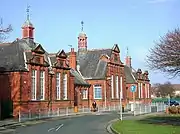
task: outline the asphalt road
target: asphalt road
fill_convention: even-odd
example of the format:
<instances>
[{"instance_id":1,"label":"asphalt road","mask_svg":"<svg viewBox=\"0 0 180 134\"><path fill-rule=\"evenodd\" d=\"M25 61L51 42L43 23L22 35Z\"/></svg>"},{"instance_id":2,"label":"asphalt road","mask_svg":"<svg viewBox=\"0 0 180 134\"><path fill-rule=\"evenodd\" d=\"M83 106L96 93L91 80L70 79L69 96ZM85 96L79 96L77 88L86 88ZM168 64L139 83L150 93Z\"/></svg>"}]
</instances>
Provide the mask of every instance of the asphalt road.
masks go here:
<instances>
[{"instance_id":1,"label":"asphalt road","mask_svg":"<svg viewBox=\"0 0 180 134\"><path fill-rule=\"evenodd\" d=\"M70 117L66 119L62 119L58 120L50 121L43 123L27 127L21 127L16 129L12 134L107 134L106 127L109 121L110 121L117 118L118 116L116 111L116 113L110 112L112 113L99 113L91 115L82 116L76 117Z\"/></svg>"}]
</instances>

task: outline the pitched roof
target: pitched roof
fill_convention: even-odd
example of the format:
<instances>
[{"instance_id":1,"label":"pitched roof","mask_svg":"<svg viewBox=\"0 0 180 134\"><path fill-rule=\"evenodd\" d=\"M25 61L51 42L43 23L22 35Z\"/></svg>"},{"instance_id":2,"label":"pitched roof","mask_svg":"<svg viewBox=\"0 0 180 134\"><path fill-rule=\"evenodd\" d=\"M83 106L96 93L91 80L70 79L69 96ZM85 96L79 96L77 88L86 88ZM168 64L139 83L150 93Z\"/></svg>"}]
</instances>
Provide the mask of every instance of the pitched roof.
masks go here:
<instances>
[{"instance_id":1,"label":"pitched roof","mask_svg":"<svg viewBox=\"0 0 180 134\"><path fill-rule=\"evenodd\" d=\"M136 81L131 68L125 65L124 68L126 80L127 85L128 84L135 84L136 82Z\"/></svg>"},{"instance_id":2,"label":"pitched roof","mask_svg":"<svg viewBox=\"0 0 180 134\"><path fill-rule=\"evenodd\" d=\"M20 70L24 71L26 70L24 61L25 61L23 52L25 51L23 50L27 50L31 48L27 45L26 46L26 42L22 40L21 42L17 41L11 42L13 43L4 44L0 45L0 69L1 67L0 71L20 71Z\"/></svg>"},{"instance_id":3,"label":"pitched roof","mask_svg":"<svg viewBox=\"0 0 180 134\"><path fill-rule=\"evenodd\" d=\"M27 71L26 65L26 61L32 58L32 54L31 51L35 49L37 48L35 47L42 46L39 44L34 42L33 40L29 39L18 39L11 43L5 43L0 45L0 71ZM45 62L49 63L48 57L48 53L46 51L44 55Z\"/></svg>"},{"instance_id":4,"label":"pitched roof","mask_svg":"<svg viewBox=\"0 0 180 134\"><path fill-rule=\"evenodd\" d=\"M98 79L104 79L106 74L106 70L107 62L102 60L100 60L100 58L104 53L104 55L108 55L110 58L112 50L113 49L102 49L98 50L90 50L83 54L77 55L77 62L80 66L80 71L85 78Z\"/></svg>"},{"instance_id":5,"label":"pitched roof","mask_svg":"<svg viewBox=\"0 0 180 134\"><path fill-rule=\"evenodd\" d=\"M77 71L73 69L70 70L71 76L72 74L75 78L75 82L74 80L75 85L79 85L88 86L89 88L90 84L88 83L87 83Z\"/></svg>"},{"instance_id":6,"label":"pitched roof","mask_svg":"<svg viewBox=\"0 0 180 134\"><path fill-rule=\"evenodd\" d=\"M5 72L10 71L8 72L17 71L28 71L26 67L26 61L33 58L32 51L32 50L36 50L38 47L38 50L36 51L42 52L43 50L44 56L44 60L50 65L51 65L56 62L56 54L49 54L44 50L40 44L36 43L32 40L28 39L18 39L11 43L4 43L0 45L0 72ZM75 84L79 85L90 86L82 77L77 71L73 70L71 70L71 74L75 77ZM61 51L59 52L63 52L65 51Z\"/></svg>"},{"instance_id":7,"label":"pitched roof","mask_svg":"<svg viewBox=\"0 0 180 134\"><path fill-rule=\"evenodd\" d=\"M33 40L29 39L18 39L11 43L5 43L0 45L0 71L27 71L26 65L26 61L32 58L33 56L31 51L35 49L38 46L40 46L40 44L34 42ZM48 53L46 51L44 55L45 62L49 63L48 57Z\"/></svg>"}]
</instances>

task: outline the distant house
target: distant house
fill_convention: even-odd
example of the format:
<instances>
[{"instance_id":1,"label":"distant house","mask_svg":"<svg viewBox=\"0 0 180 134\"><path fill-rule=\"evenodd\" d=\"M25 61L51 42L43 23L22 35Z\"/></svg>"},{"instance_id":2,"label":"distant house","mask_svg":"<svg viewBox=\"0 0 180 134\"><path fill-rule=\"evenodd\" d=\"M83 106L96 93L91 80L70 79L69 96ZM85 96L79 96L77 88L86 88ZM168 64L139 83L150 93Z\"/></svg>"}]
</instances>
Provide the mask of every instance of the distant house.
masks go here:
<instances>
[{"instance_id":1,"label":"distant house","mask_svg":"<svg viewBox=\"0 0 180 134\"><path fill-rule=\"evenodd\" d=\"M172 84L175 90L175 94L176 96L180 96L180 84Z\"/></svg>"}]
</instances>

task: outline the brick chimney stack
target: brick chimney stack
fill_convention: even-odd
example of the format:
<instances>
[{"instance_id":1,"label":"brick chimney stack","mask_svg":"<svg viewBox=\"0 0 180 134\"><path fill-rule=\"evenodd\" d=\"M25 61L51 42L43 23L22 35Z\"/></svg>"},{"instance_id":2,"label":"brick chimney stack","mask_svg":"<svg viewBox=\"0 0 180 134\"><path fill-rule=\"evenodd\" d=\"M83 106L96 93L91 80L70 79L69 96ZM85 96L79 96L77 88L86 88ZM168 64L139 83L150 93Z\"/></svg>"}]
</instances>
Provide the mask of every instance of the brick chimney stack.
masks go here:
<instances>
[{"instance_id":1,"label":"brick chimney stack","mask_svg":"<svg viewBox=\"0 0 180 134\"><path fill-rule=\"evenodd\" d=\"M131 64L131 57L130 56L126 56L125 61L126 65L131 68L132 67Z\"/></svg>"},{"instance_id":2,"label":"brick chimney stack","mask_svg":"<svg viewBox=\"0 0 180 134\"><path fill-rule=\"evenodd\" d=\"M74 48L71 48L71 50L69 58L69 65L72 69L76 70L76 52L74 52Z\"/></svg>"}]
</instances>

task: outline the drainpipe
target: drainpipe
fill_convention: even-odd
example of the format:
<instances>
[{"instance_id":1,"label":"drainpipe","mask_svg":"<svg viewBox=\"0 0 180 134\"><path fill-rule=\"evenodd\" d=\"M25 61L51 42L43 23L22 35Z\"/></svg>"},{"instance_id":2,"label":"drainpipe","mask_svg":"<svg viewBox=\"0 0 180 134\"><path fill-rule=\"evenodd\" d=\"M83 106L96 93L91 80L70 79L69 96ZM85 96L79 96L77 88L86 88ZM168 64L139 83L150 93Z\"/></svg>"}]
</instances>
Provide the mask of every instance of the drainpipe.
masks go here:
<instances>
[{"instance_id":1,"label":"drainpipe","mask_svg":"<svg viewBox=\"0 0 180 134\"><path fill-rule=\"evenodd\" d=\"M22 71L20 66L20 98L19 102L20 106L20 110L21 110L22 100Z\"/></svg>"},{"instance_id":2,"label":"drainpipe","mask_svg":"<svg viewBox=\"0 0 180 134\"><path fill-rule=\"evenodd\" d=\"M52 110L52 85L53 75L55 74L53 70L52 69L49 71L50 77L50 85L49 94L50 92L49 97L50 95L49 99L51 100L49 100L49 104L48 105L50 104L51 112Z\"/></svg>"},{"instance_id":3,"label":"drainpipe","mask_svg":"<svg viewBox=\"0 0 180 134\"><path fill-rule=\"evenodd\" d=\"M106 110L107 104L107 99L106 86L106 79L104 82L104 94L105 106L104 104L105 108Z\"/></svg>"}]
</instances>

